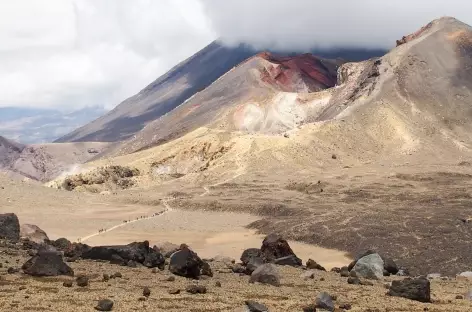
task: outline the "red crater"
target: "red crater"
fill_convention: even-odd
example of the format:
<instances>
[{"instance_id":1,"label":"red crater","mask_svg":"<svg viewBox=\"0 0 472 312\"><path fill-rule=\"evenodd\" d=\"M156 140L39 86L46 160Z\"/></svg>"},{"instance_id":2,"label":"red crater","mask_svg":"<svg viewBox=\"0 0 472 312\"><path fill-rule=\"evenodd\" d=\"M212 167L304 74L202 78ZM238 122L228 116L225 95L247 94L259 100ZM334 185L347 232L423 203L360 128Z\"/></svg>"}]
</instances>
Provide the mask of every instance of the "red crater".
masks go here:
<instances>
[{"instance_id":1,"label":"red crater","mask_svg":"<svg viewBox=\"0 0 472 312\"><path fill-rule=\"evenodd\" d=\"M261 73L261 79L265 82L277 87L286 92L315 92L335 86L337 79L337 64L329 60L322 60L311 54L304 54L292 56L283 56L277 55L267 52L263 52L255 55L268 61L273 64L266 67Z\"/></svg>"}]
</instances>

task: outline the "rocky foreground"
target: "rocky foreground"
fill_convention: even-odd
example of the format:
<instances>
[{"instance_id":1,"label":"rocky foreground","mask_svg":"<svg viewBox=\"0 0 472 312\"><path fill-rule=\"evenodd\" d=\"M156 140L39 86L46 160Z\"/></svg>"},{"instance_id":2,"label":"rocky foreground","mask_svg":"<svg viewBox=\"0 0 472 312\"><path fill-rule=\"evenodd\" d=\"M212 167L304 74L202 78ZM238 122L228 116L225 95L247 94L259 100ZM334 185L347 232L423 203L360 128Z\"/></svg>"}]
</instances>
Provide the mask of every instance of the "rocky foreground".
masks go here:
<instances>
[{"instance_id":1,"label":"rocky foreground","mask_svg":"<svg viewBox=\"0 0 472 312\"><path fill-rule=\"evenodd\" d=\"M264 239L260 248L251 248L244 251L238 261L220 256L210 259L202 259L186 244L176 245L168 243L150 247L148 241L119 246L90 246L71 242L64 238L53 241L49 240L46 233L33 225L20 226L18 218L13 214L0 215L0 306L2 310L27 311L89 311L93 309L103 311L312 311L470 311L472 307L472 272L466 272L456 277L441 277L438 273L425 276L409 277L407 268L399 268L394 260L380 255L374 251L367 251L342 268L333 268L329 273L314 260L308 259L305 263L296 256L285 239L277 234L271 234Z\"/></svg>"}]
</instances>

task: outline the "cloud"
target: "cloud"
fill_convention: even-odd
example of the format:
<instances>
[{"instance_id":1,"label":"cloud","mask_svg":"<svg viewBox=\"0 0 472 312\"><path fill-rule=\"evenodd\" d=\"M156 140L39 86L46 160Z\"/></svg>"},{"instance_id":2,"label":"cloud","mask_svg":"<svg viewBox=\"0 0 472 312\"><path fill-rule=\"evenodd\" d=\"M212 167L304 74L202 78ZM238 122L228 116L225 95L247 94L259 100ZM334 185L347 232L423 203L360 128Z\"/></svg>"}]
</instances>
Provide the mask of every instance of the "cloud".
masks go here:
<instances>
[{"instance_id":1,"label":"cloud","mask_svg":"<svg viewBox=\"0 0 472 312\"><path fill-rule=\"evenodd\" d=\"M191 55L212 41L215 36L208 23L199 0L64 0L0 0L0 84L0 106L23 106L64 108L68 110L97 105L111 108L127 97L133 95L177 63Z\"/></svg>"},{"instance_id":2,"label":"cloud","mask_svg":"<svg viewBox=\"0 0 472 312\"><path fill-rule=\"evenodd\" d=\"M467 23L472 23L472 2L461 0L398 0L394 1L362 0L242 0L236 1L202 0L207 14L216 32L222 37L223 41L231 45L241 42L249 43L259 48L274 48L290 50L302 50L310 48L354 47L387 48L394 46L396 41L404 35L411 33L432 20L446 15L455 17Z\"/></svg>"}]
</instances>

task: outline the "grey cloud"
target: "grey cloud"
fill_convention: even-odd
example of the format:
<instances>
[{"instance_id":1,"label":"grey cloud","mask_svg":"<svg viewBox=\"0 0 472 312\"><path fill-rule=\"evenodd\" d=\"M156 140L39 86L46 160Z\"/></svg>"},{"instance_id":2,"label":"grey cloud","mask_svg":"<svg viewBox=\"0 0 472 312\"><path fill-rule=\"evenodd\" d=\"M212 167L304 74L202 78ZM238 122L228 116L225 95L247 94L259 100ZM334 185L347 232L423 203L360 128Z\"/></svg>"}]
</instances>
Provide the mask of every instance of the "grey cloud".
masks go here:
<instances>
[{"instance_id":1,"label":"grey cloud","mask_svg":"<svg viewBox=\"0 0 472 312\"><path fill-rule=\"evenodd\" d=\"M259 48L295 49L345 47L388 48L395 45L395 40L418 29L432 20L444 16L453 16L467 23L472 23L472 2L461 0L397 0L393 1L375 0L242 0L236 1L202 0L207 14L215 30L226 43L233 44L244 42Z\"/></svg>"}]
</instances>

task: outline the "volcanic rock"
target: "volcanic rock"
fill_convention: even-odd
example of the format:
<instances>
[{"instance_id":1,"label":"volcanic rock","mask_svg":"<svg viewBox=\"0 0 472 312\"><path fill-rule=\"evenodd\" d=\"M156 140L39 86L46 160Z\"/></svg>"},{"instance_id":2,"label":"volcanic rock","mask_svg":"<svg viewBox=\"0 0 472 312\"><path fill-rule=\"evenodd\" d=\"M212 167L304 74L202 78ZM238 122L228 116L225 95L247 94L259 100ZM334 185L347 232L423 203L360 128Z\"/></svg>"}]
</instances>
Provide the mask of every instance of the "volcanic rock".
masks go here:
<instances>
[{"instance_id":1,"label":"volcanic rock","mask_svg":"<svg viewBox=\"0 0 472 312\"><path fill-rule=\"evenodd\" d=\"M320 265L315 261L311 259L309 259L306 263L306 267L309 269L319 270L323 271L327 271L326 270L323 266Z\"/></svg>"},{"instance_id":2,"label":"volcanic rock","mask_svg":"<svg viewBox=\"0 0 472 312\"><path fill-rule=\"evenodd\" d=\"M250 300L245 301L245 302L247 309L251 312L265 312L269 311L267 307L264 305L251 300Z\"/></svg>"},{"instance_id":3,"label":"volcanic rock","mask_svg":"<svg viewBox=\"0 0 472 312\"><path fill-rule=\"evenodd\" d=\"M268 284L274 286L280 286L280 277L276 266L272 264L265 264L260 266L251 274L250 281L248 282L253 283L258 282L264 284Z\"/></svg>"},{"instance_id":4,"label":"volcanic rock","mask_svg":"<svg viewBox=\"0 0 472 312\"><path fill-rule=\"evenodd\" d=\"M96 310L101 311L111 311L113 307L114 304L112 300L106 299L101 299L103 300L99 300L97 305L95 308Z\"/></svg>"},{"instance_id":5,"label":"volcanic rock","mask_svg":"<svg viewBox=\"0 0 472 312\"><path fill-rule=\"evenodd\" d=\"M414 279L408 278L407 279L398 281L393 281L388 293L388 295L393 296L401 297L422 302L431 302L430 293L430 283L428 279L424 278L418 278Z\"/></svg>"},{"instance_id":6,"label":"volcanic rock","mask_svg":"<svg viewBox=\"0 0 472 312\"><path fill-rule=\"evenodd\" d=\"M29 275L36 276L51 276L66 275L73 276L74 274L73 270L64 262L60 253L52 251L39 251L37 255L33 257L25 263L22 267L24 273Z\"/></svg>"},{"instance_id":7,"label":"volcanic rock","mask_svg":"<svg viewBox=\"0 0 472 312\"><path fill-rule=\"evenodd\" d=\"M256 248L249 248L251 249L246 249L242 254L240 259L243 265L245 266L249 263L250 259L255 258L261 258L262 254L260 249Z\"/></svg>"},{"instance_id":8,"label":"volcanic rock","mask_svg":"<svg viewBox=\"0 0 472 312\"><path fill-rule=\"evenodd\" d=\"M20 238L20 226L18 218L15 214L11 213L6 213L8 214L0 214L0 239L6 239L14 242L18 242Z\"/></svg>"},{"instance_id":9,"label":"volcanic rock","mask_svg":"<svg viewBox=\"0 0 472 312\"><path fill-rule=\"evenodd\" d=\"M329 311L334 311L335 306L332 298L329 294L325 292L321 292L316 298L315 304L317 308L323 309Z\"/></svg>"},{"instance_id":10,"label":"volcanic rock","mask_svg":"<svg viewBox=\"0 0 472 312\"><path fill-rule=\"evenodd\" d=\"M286 257L293 256L294 263L297 266L301 266L302 262L295 254L291 248L286 240L281 236L274 233L267 236L263 241L261 249L262 259L266 262L272 262L277 259Z\"/></svg>"},{"instance_id":11,"label":"volcanic rock","mask_svg":"<svg viewBox=\"0 0 472 312\"><path fill-rule=\"evenodd\" d=\"M203 266L203 262L196 253L187 248L186 248L174 253L170 258L169 267L169 271L176 275L191 278L198 278L201 274Z\"/></svg>"}]
</instances>

